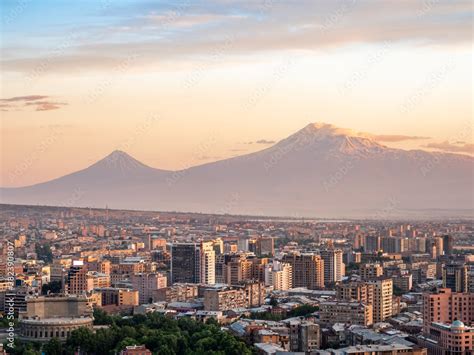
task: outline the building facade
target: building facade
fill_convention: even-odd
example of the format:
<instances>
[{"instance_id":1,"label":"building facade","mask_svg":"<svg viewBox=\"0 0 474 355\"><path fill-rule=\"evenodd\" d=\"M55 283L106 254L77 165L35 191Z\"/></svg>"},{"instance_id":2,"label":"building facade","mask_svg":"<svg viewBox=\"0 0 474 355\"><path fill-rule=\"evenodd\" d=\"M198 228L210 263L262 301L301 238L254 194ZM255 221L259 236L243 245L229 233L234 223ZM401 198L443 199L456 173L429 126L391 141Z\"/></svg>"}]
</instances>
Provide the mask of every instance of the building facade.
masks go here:
<instances>
[{"instance_id":1,"label":"building facade","mask_svg":"<svg viewBox=\"0 0 474 355\"><path fill-rule=\"evenodd\" d=\"M153 301L154 292L159 289L166 288L167 286L167 277L160 273L138 273L131 276L131 282L134 290L138 290L139 294L139 300L140 304L149 303Z\"/></svg>"},{"instance_id":2,"label":"building facade","mask_svg":"<svg viewBox=\"0 0 474 355\"><path fill-rule=\"evenodd\" d=\"M451 291L451 289L442 288L433 293L423 293L423 315L424 325L423 329L425 334L429 334L432 323L439 323L448 324L453 323L456 319L466 324L472 324L474 321L474 293L455 293Z\"/></svg>"},{"instance_id":3,"label":"building facade","mask_svg":"<svg viewBox=\"0 0 474 355\"><path fill-rule=\"evenodd\" d=\"M290 254L283 257L282 261L291 265L292 269L292 287L305 287L309 289L320 289L324 288L324 262L320 255L313 254Z\"/></svg>"},{"instance_id":4,"label":"building facade","mask_svg":"<svg viewBox=\"0 0 474 355\"><path fill-rule=\"evenodd\" d=\"M341 323L354 325L369 326L373 324L373 309L371 304L366 304L355 301L325 301L320 303L320 319L322 323L327 324Z\"/></svg>"},{"instance_id":5,"label":"building facade","mask_svg":"<svg viewBox=\"0 0 474 355\"><path fill-rule=\"evenodd\" d=\"M386 278L382 277L377 279L369 280L368 283L374 285L373 310L373 319L374 323L382 322L393 315L392 306L393 308L393 282L391 278Z\"/></svg>"},{"instance_id":6,"label":"building facade","mask_svg":"<svg viewBox=\"0 0 474 355\"><path fill-rule=\"evenodd\" d=\"M447 264L443 266L442 276L443 284L443 288L449 288L453 292L469 292L469 279L468 266L464 264L456 264Z\"/></svg>"},{"instance_id":7,"label":"building facade","mask_svg":"<svg viewBox=\"0 0 474 355\"><path fill-rule=\"evenodd\" d=\"M20 334L21 339L28 341L33 341L46 342L53 338L57 338L63 341L75 330L83 327L91 329L93 325L92 308L85 296L61 295L63 296L31 296L26 298L26 311L20 312L19 316Z\"/></svg>"},{"instance_id":8,"label":"building facade","mask_svg":"<svg viewBox=\"0 0 474 355\"><path fill-rule=\"evenodd\" d=\"M324 262L324 281L326 285L337 283L342 281L342 277L345 275L345 266L343 262L343 254L342 250L338 249L328 249L326 250L321 250L320 255Z\"/></svg>"}]
</instances>

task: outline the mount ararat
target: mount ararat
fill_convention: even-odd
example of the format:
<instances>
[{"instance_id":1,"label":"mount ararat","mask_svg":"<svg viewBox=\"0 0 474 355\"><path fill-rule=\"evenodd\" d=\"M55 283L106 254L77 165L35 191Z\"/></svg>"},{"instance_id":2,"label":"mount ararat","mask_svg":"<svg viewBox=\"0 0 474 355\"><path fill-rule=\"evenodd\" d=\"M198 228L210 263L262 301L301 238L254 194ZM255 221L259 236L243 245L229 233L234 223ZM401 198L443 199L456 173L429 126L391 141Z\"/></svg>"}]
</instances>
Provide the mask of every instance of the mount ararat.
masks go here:
<instances>
[{"instance_id":1,"label":"mount ararat","mask_svg":"<svg viewBox=\"0 0 474 355\"><path fill-rule=\"evenodd\" d=\"M257 152L177 171L160 170L147 166L121 151L116 151L86 169L47 182L25 187L0 189L0 203L88 207L148 210L301 217L337 217L382 219L401 218L422 218L436 215L440 217L472 217L474 213L474 158L466 155L389 148L363 135L322 123L314 123L268 148Z\"/></svg>"}]
</instances>

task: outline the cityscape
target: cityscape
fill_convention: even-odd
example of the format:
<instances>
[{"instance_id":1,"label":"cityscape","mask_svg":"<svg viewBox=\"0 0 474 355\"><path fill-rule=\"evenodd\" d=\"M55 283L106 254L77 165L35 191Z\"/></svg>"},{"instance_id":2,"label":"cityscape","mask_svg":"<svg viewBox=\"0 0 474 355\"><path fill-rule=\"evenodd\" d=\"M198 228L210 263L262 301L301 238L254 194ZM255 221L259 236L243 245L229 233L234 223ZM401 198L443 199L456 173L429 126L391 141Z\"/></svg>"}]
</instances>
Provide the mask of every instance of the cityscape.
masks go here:
<instances>
[{"instance_id":1,"label":"cityscape","mask_svg":"<svg viewBox=\"0 0 474 355\"><path fill-rule=\"evenodd\" d=\"M474 216L473 5L469 0L41 0L1 0L0 13L0 355L474 355Z\"/></svg>"},{"instance_id":2,"label":"cityscape","mask_svg":"<svg viewBox=\"0 0 474 355\"><path fill-rule=\"evenodd\" d=\"M2 335L7 342L14 331L15 347L11 350L5 342L4 351L14 354L42 349L49 353L67 352L88 353L187 353L336 354L469 354L473 347L474 321L474 231L472 221L455 220L430 222L280 219L276 218L97 209L3 205L0 220L1 233L5 236L0 260L1 286L0 310L4 315L2 326L8 329Z\"/></svg>"}]
</instances>

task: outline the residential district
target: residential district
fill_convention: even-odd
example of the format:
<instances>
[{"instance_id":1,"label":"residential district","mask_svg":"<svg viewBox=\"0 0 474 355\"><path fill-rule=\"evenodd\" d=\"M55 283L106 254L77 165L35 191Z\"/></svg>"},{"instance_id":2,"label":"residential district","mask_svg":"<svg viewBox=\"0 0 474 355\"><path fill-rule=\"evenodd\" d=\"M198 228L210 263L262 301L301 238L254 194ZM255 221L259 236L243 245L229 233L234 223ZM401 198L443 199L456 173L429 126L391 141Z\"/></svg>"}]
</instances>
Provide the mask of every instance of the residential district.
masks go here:
<instances>
[{"instance_id":1,"label":"residential district","mask_svg":"<svg viewBox=\"0 0 474 355\"><path fill-rule=\"evenodd\" d=\"M216 354L441 355L474 354L474 229L472 221L378 221L281 219L260 217L130 211L59 207L43 207L2 205L0 211L0 344L0 354Z\"/></svg>"}]
</instances>

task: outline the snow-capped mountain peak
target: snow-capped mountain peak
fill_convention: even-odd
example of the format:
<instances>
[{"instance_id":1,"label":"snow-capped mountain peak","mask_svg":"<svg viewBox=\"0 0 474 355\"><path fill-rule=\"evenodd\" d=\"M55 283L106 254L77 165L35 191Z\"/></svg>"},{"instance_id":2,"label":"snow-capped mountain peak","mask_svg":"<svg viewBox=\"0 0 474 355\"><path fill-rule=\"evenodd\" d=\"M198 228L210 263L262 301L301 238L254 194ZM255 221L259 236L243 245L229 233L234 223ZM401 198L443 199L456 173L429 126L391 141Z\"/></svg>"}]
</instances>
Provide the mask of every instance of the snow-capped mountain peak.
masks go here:
<instances>
[{"instance_id":1,"label":"snow-capped mountain peak","mask_svg":"<svg viewBox=\"0 0 474 355\"><path fill-rule=\"evenodd\" d=\"M312 149L316 149L321 152L335 152L348 154L367 153L371 151L378 152L384 149L389 149L370 138L370 135L343 128L340 128L330 124L318 122L309 124L294 134L276 144L274 149L285 150L295 147L301 150Z\"/></svg>"}]
</instances>

